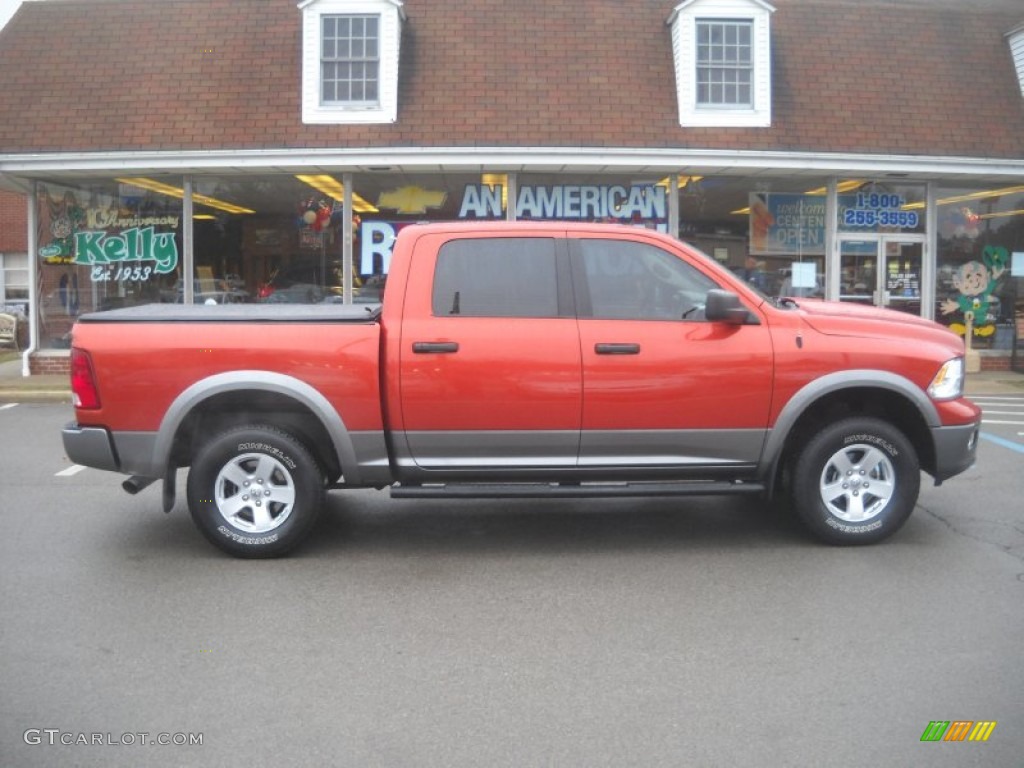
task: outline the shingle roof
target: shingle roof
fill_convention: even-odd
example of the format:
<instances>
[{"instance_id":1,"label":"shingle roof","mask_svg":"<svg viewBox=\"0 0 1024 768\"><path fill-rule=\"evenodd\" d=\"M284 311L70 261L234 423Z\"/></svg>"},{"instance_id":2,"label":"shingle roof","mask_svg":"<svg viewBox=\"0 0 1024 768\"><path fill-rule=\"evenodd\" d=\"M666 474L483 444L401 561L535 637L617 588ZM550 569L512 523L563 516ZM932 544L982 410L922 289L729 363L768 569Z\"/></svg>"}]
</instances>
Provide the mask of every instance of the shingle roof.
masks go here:
<instances>
[{"instance_id":1,"label":"shingle roof","mask_svg":"<svg viewBox=\"0 0 1024 768\"><path fill-rule=\"evenodd\" d=\"M301 122L300 83L301 12L292 0L50 0L25 4L0 34L0 154L59 151L195 150L360 147L617 147L738 149L1024 158L1024 105L1004 35L1023 20L1019 0L899 0L773 0L773 124L770 128L686 129L679 127L670 36L665 21L677 3L670 0L581 0L572 4L539 0L407 0L401 53L398 120L394 125L308 126Z\"/></svg>"}]
</instances>

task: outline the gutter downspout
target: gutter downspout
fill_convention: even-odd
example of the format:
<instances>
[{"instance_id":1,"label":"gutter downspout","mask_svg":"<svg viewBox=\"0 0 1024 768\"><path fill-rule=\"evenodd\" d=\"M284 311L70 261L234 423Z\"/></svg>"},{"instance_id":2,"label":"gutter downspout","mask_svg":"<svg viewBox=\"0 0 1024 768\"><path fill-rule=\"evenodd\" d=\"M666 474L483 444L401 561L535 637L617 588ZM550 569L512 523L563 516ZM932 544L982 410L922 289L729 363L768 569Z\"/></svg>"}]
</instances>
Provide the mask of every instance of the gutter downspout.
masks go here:
<instances>
[{"instance_id":1,"label":"gutter downspout","mask_svg":"<svg viewBox=\"0 0 1024 768\"><path fill-rule=\"evenodd\" d=\"M38 252L36 203L38 182L33 180L27 202L27 236L29 291L29 323L30 335L28 348L22 353L22 376L27 377L31 376L30 357L37 350L39 338L38 295L38 265L35 257Z\"/></svg>"}]
</instances>

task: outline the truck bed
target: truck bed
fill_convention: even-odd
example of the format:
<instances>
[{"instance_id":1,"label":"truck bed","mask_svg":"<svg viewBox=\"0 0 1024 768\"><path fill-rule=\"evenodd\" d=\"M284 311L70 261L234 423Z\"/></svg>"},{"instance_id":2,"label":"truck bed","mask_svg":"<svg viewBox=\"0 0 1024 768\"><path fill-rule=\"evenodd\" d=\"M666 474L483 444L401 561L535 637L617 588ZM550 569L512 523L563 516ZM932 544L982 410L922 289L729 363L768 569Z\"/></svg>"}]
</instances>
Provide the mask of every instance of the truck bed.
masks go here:
<instances>
[{"instance_id":1,"label":"truck bed","mask_svg":"<svg viewBox=\"0 0 1024 768\"><path fill-rule=\"evenodd\" d=\"M381 304L349 305L333 303L315 304L311 305L279 303L253 304L195 305L155 303L81 315L76 321L82 323L208 323L361 323L376 322L380 316Z\"/></svg>"}]
</instances>

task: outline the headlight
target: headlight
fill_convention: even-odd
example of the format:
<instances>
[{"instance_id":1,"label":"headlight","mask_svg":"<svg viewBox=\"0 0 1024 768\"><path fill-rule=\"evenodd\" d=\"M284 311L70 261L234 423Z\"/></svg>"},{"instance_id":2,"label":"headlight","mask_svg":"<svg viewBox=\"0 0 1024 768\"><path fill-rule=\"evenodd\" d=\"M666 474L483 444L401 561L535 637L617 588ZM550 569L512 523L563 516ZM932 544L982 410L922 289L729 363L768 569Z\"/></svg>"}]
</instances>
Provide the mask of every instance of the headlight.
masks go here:
<instances>
[{"instance_id":1,"label":"headlight","mask_svg":"<svg viewBox=\"0 0 1024 768\"><path fill-rule=\"evenodd\" d=\"M937 372L927 390L930 397L937 400L945 400L958 398L963 394L964 374L964 359L959 357L948 361Z\"/></svg>"}]
</instances>

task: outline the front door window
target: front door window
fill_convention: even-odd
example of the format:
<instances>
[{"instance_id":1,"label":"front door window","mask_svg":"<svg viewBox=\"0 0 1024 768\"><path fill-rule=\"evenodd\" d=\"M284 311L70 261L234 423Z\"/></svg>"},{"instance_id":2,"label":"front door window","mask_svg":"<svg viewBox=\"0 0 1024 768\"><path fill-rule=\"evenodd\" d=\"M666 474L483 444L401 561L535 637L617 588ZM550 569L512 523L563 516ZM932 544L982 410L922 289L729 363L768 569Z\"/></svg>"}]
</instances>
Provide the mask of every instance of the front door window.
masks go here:
<instances>
[{"instance_id":1,"label":"front door window","mask_svg":"<svg viewBox=\"0 0 1024 768\"><path fill-rule=\"evenodd\" d=\"M882 247L884 251L884 271L880 275L882 279L881 294L881 305L913 314L920 315L922 310L921 299L922 265L923 243L883 239Z\"/></svg>"}]
</instances>

